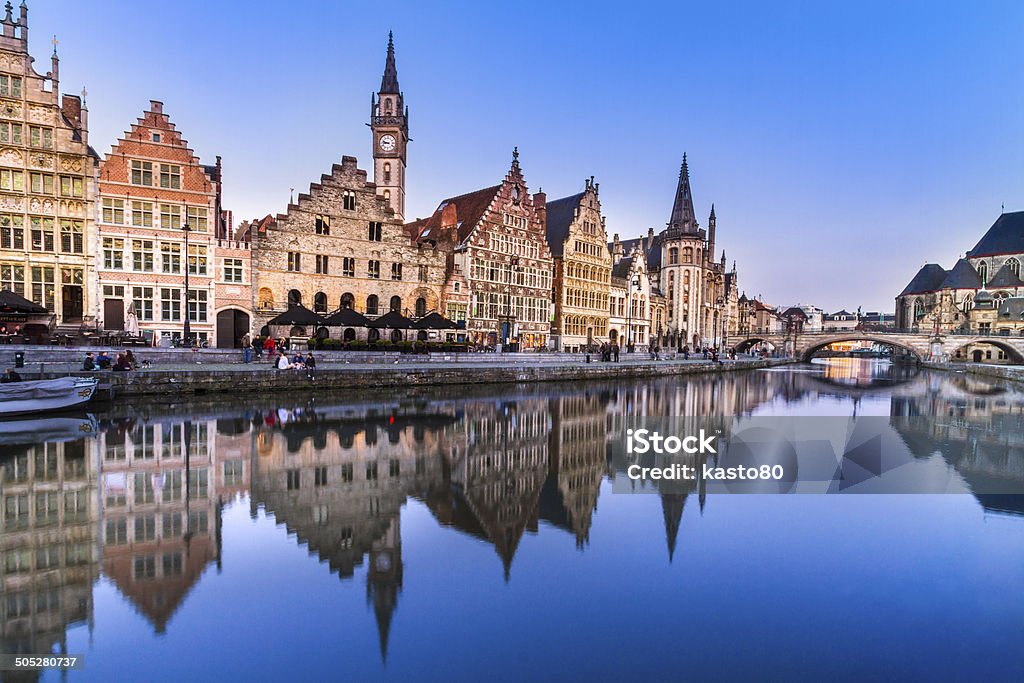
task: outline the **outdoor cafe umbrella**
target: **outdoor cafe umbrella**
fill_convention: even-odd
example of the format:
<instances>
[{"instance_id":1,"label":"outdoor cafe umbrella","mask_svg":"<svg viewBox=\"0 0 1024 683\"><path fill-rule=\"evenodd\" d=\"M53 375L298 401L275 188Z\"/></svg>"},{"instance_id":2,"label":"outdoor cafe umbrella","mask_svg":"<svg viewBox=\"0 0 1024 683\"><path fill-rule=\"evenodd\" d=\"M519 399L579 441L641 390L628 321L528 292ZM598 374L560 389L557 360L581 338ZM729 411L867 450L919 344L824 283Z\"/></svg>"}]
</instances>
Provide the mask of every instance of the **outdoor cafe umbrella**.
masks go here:
<instances>
[{"instance_id":1,"label":"outdoor cafe umbrella","mask_svg":"<svg viewBox=\"0 0 1024 683\"><path fill-rule=\"evenodd\" d=\"M454 329L458 329L458 324L445 318L437 312L432 312L416 321L411 325L415 329L429 329L433 330Z\"/></svg>"},{"instance_id":2,"label":"outdoor cafe umbrella","mask_svg":"<svg viewBox=\"0 0 1024 683\"><path fill-rule=\"evenodd\" d=\"M369 323L369 326L378 329L408 329L412 327L414 322L397 311L392 310Z\"/></svg>"},{"instance_id":3,"label":"outdoor cafe umbrella","mask_svg":"<svg viewBox=\"0 0 1024 683\"><path fill-rule=\"evenodd\" d=\"M301 326L316 325L320 323L320 316L314 312L300 305L296 305L290 307L284 312L267 322L267 326Z\"/></svg>"},{"instance_id":4,"label":"outdoor cafe umbrella","mask_svg":"<svg viewBox=\"0 0 1024 683\"><path fill-rule=\"evenodd\" d=\"M138 319L134 305L134 301L130 301L127 308L126 315L125 331L134 338L140 335L140 328Z\"/></svg>"},{"instance_id":5,"label":"outdoor cafe umbrella","mask_svg":"<svg viewBox=\"0 0 1024 683\"><path fill-rule=\"evenodd\" d=\"M322 325L329 327L371 327L371 321L367 318L353 309L348 308L344 308L323 319Z\"/></svg>"},{"instance_id":6,"label":"outdoor cafe umbrella","mask_svg":"<svg viewBox=\"0 0 1024 683\"><path fill-rule=\"evenodd\" d=\"M9 290L0 290L0 313L7 313L30 314L38 315L47 314L47 309L33 302L28 300Z\"/></svg>"}]
</instances>

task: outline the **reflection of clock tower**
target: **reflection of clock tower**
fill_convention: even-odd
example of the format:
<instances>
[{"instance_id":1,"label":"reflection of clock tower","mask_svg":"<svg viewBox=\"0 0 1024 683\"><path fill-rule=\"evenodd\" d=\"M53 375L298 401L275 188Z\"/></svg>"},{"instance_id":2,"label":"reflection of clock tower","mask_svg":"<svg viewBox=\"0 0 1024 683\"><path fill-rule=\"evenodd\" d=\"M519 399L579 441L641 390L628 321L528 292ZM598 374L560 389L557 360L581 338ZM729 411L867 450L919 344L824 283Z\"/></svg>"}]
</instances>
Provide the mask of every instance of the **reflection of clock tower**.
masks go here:
<instances>
[{"instance_id":1,"label":"reflection of clock tower","mask_svg":"<svg viewBox=\"0 0 1024 683\"><path fill-rule=\"evenodd\" d=\"M385 533L371 545L369 570L367 580L367 600L372 601L378 627L381 655L386 661L390 626L402 586L403 568L401 553L400 516L396 514Z\"/></svg>"},{"instance_id":2,"label":"reflection of clock tower","mask_svg":"<svg viewBox=\"0 0 1024 683\"><path fill-rule=\"evenodd\" d=\"M406 151L408 140L408 109L404 104L404 98L399 88L392 35L389 31L389 40L385 68L379 93L371 96L371 127L373 132L374 180L379 195L386 197L400 220L404 220L405 198Z\"/></svg>"}]
</instances>

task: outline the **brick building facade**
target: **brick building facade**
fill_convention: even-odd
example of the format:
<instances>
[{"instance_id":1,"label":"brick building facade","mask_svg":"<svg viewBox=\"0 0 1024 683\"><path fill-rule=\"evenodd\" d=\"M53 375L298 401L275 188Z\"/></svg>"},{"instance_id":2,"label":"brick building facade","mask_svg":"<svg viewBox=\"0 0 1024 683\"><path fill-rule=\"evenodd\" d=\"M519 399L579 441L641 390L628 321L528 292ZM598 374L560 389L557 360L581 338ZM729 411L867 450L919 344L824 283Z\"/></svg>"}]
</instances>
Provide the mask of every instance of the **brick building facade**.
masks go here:
<instances>
[{"instance_id":1,"label":"brick building facade","mask_svg":"<svg viewBox=\"0 0 1024 683\"><path fill-rule=\"evenodd\" d=\"M0 210L0 289L8 289L36 302L55 315L56 323L78 324L97 315L94 291L95 228L93 218L95 156L88 146L87 110L79 96L59 95L59 63L55 45L50 72L42 75L36 72L28 48L28 9L22 2L19 17L15 19L9 2L6 16L0 22Z\"/></svg>"}]
</instances>

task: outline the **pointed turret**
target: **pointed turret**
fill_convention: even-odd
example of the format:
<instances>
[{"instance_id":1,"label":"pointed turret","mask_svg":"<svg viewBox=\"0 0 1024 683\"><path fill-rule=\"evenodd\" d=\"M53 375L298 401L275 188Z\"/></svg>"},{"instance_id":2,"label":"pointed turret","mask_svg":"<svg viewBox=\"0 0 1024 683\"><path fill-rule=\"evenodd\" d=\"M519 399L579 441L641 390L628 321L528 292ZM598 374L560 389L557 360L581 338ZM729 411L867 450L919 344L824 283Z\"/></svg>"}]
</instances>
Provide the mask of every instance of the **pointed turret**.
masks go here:
<instances>
[{"instance_id":1,"label":"pointed turret","mask_svg":"<svg viewBox=\"0 0 1024 683\"><path fill-rule=\"evenodd\" d=\"M688 234L696 234L697 226L692 200L687 160L685 152L684 154L671 216L668 226L670 231L677 231Z\"/></svg>"},{"instance_id":2,"label":"pointed turret","mask_svg":"<svg viewBox=\"0 0 1024 683\"><path fill-rule=\"evenodd\" d=\"M672 562L676 545L677 537L685 504L687 498L687 494L662 494L662 503L666 537L670 563Z\"/></svg>"},{"instance_id":3,"label":"pointed turret","mask_svg":"<svg viewBox=\"0 0 1024 683\"><path fill-rule=\"evenodd\" d=\"M382 79L381 87L379 92L382 94L399 94L400 92L398 81L393 38L393 33L389 30L389 38L385 68Z\"/></svg>"},{"instance_id":4,"label":"pointed turret","mask_svg":"<svg viewBox=\"0 0 1024 683\"><path fill-rule=\"evenodd\" d=\"M715 250L716 228L716 218L714 204L712 205L709 217L708 232L708 245L707 252L709 256L709 261L713 261Z\"/></svg>"}]
</instances>

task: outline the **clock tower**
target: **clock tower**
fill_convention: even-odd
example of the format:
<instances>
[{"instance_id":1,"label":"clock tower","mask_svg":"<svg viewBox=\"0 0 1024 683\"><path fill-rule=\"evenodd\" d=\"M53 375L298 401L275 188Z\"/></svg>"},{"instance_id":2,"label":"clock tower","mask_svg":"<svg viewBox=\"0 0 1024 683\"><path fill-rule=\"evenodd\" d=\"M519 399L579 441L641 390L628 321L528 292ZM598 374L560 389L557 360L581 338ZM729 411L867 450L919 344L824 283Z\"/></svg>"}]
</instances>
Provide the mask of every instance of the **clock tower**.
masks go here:
<instances>
[{"instance_id":1,"label":"clock tower","mask_svg":"<svg viewBox=\"0 0 1024 683\"><path fill-rule=\"evenodd\" d=\"M395 212L397 218L404 221L405 199L406 153L408 141L408 109L404 103L404 98L399 88L392 35L389 31L386 63L379 92L371 96L371 116L370 125L373 137L374 177L378 195L385 197Z\"/></svg>"}]
</instances>

